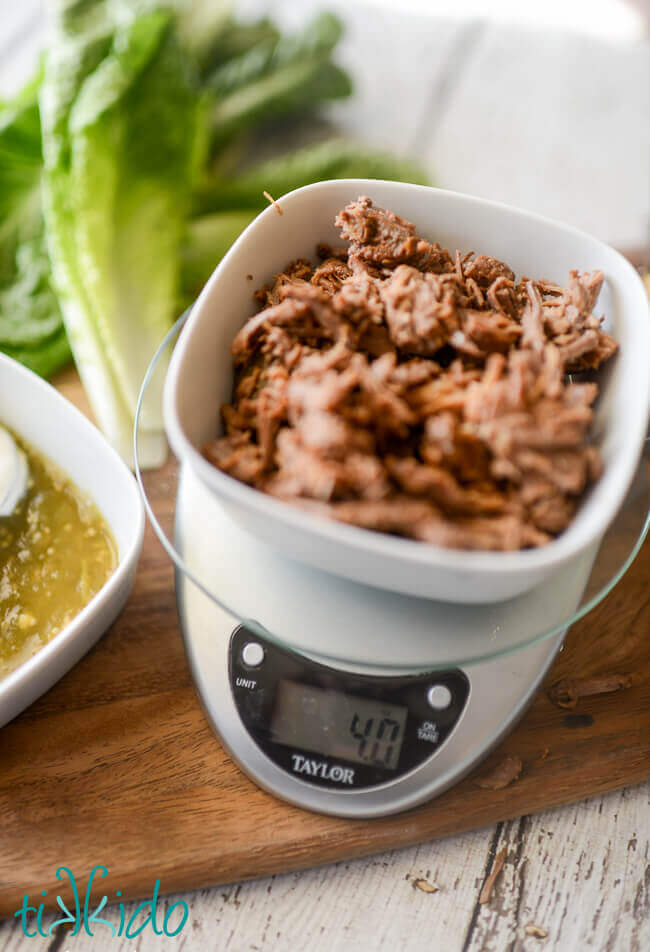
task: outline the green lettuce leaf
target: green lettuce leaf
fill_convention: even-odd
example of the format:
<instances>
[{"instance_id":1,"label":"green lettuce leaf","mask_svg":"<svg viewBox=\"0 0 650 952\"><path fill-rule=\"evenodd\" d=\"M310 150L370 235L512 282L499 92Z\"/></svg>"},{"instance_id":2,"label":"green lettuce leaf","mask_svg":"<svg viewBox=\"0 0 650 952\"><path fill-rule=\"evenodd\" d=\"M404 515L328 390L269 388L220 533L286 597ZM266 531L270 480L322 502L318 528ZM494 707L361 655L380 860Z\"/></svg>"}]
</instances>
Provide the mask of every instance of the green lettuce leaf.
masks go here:
<instances>
[{"instance_id":1,"label":"green lettuce leaf","mask_svg":"<svg viewBox=\"0 0 650 952\"><path fill-rule=\"evenodd\" d=\"M429 184L430 179L421 166L411 160L372 150L339 137L297 149L293 153L280 155L253 166L239 176L225 176L217 173L205 178L195 191L194 202L195 214L202 215L219 210L248 208L260 210L268 203L263 194L265 190L277 198L290 191L316 182L330 179L357 178L382 179L409 182L416 184Z\"/></svg>"},{"instance_id":2,"label":"green lettuce leaf","mask_svg":"<svg viewBox=\"0 0 650 952\"><path fill-rule=\"evenodd\" d=\"M207 84L216 100L211 113L213 145L221 147L234 136L259 122L267 122L305 111L322 102L348 96L352 93L351 81L345 72L331 61L331 54L342 34L342 25L336 16L326 12L316 16L299 34L261 42L240 57L225 64L210 77Z\"/></svg>"},{"instance_id":3,"label":"green lettuce leaf","mask_svg":"<svg viewBox=\"0 0 650 952\"><path fill-rule=\"evenodd\" d=\"M178 307L179 313L186 309L198 295L207 280L219 261L238 237L257 215L257 209L229 210L195 218L188 225L181 250L181 288L182 296Z\"/></svg>"},{"instance_id":4,"label":"green lettuce leaf","mask_svg":"<svg viewBox=\"0 0 650 952\"><path fill-rule=\"evenodd\" d=\"M157 8L136 14L127 8L110 20L112 6L87 0L79 13L86 26L82 30L70 10L59 22L59 37L46 61L41 104L45 166L44 185L45 216L54 277L75 361L100 427L125 459L131 456L132 425L140 386L154 351L170 325L177 298L178 254L200 151L200 118L203 106L191 65L177 43L169 11ZM143 412L143 463L152 464L165 453L160 403L164 369L161 365Z\"/></svg>"},{"instance_id":5,"label":"green lettuce leaf","mask_svg":"<svg viewBox=\"0 0 650 952\"><path fill-rule=\"evenodd\" d=\"M44 239L40 193L42 166L40 120L38 105L38 88L41 80L38 76L10 101L0 106L0 351L19 361L43 376L49 376L70 360L71 356L57 299L51 284L51 272Z\"/></svg>"}]
</instances>

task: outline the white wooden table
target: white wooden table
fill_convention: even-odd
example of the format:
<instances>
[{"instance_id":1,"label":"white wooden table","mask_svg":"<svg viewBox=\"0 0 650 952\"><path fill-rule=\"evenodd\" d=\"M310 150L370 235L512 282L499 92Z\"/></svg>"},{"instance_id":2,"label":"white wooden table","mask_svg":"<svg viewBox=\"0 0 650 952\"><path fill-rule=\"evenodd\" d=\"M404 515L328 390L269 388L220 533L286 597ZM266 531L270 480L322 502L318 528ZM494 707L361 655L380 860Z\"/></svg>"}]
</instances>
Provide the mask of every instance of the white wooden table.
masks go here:
<instances>
[{"instance_id":1,"label":"white wooden table","mask_svg":"<svg viewBox=\"0 0 650 952\"><path fill-rule=\"evenodd\" d=\"M0 947L8 952L129 949L302 950L394 949L457 952L547 949L577 952L584 949L641 952L650 948L650 783L487 829L362 860L187 894L191 919L176 940L147 931L134 941L113 938L104 928L92 939L82 935L72 939L60 930L49 940L24 937L17 923L0 923ZM650 47L647 42L616 46L574 35L523 33L476 21L454 22L375 11L350 1L329 3L349 21L341 57L356 78L356 100L332 108L331 119L360 139L420 157L433 171L437 184L523 206L572 223L624 248L650 243ZM41 39L38 0L16 5L0 0L0 89L13 87L28 69ZM247 0L239 8L252 13L265 6L287 23L300 23L312 2L287 0L273 4ZM478 905L479 892L495 856L505 845L508 857L487 905ZM420 878L439 888L427 893L413 885ZM526 933L530 925L545 930L546 939ZM105 916L117 924L117 912L108 909Z\"/></svg>"}]
</instances>

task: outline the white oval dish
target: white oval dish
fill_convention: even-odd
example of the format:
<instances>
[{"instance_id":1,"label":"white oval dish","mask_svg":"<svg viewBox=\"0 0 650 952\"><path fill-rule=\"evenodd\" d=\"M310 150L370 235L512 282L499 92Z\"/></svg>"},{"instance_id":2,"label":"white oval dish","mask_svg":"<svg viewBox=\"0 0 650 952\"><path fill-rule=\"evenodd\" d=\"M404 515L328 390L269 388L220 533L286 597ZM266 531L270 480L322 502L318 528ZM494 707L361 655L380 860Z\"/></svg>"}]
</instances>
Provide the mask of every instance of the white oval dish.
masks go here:
<instances>
[{"instance_id":1,"label":"white oval dish","mask_svg":"<svg viewBox=\"0 0 650 952\"><path fill-rule=\"evenodd\" d=\"M636 469L647 427L650 402L650 330L646 292L638 274L625 258L609 246L573 228L501 204L434 188L373 180L344 180L321 183L291 192L278 201L283 214L270 206L249 226L220 263L203 290L175 348L165 385L164 412L167 435L178 458L192 469L242 526L281 552L329 572L379 587L417 596L464 603L493 602L510 598L534 587L602 537L621 504ZM369 195L374 202L414 222L418 234L447 248L489 254L507 262L517 274L549 279L565 285L571 269L604 271L605 280L596 311L605 315L605 326L619 342L620 350L604 373L593 430L604 460L604 473L584 500L571 526L544 548L511 553L452 550L353 527L311 514L259 492L219 471L201 456L201 446L221 432L220 405L230 400L232 383L230 345L237 331L254 311L251 294L294 259L313 256L317 241L341 244L333 223L337 212L360 195Z\"/></svg>"},{"instance_id":2,"label":"white oval dish","mask_svg":"<svg viewBox=\"0 0 650 952\"><path fill-rule=\"evenodd\" d=\"M57 465L81 491L92 499L111 529L118 549L118 566L102 588L70 623L31 657L0 681L0 726L4 725L51 687L90 649L117 617L132 589L144 532L144 510L135 479L120 458L90 421L46 382L6 356L0 354L0 421L37 451Z\"/></svg>"}]
</instances>

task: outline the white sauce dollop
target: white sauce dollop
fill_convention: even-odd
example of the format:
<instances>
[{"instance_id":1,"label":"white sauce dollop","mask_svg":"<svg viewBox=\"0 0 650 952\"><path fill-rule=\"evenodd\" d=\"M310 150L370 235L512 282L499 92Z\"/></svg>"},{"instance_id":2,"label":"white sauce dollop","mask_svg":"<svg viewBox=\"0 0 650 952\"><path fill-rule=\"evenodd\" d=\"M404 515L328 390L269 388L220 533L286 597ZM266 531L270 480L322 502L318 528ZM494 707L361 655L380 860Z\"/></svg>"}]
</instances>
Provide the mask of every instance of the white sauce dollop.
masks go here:
<instances>
[{"instance_id":1,"label":"white sauce dollop","mask_svg":"<svg viewBox=\"0 0 650 952\"><path fill-rule=\"evenodd\" d=\"M10 434L4 428L0 427L0 518L10 516L24 495L27 489L29 471L26 458L23 452L19 450Z\"/></svg>"}]
</instances>

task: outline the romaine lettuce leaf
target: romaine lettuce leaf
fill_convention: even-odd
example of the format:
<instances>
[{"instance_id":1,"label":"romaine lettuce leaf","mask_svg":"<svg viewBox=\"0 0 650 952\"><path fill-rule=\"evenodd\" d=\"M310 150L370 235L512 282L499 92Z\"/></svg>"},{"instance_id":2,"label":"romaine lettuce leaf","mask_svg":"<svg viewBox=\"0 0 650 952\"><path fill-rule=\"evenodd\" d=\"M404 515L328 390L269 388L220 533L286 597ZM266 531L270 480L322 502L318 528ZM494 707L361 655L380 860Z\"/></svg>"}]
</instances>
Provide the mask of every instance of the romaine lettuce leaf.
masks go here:
<instances>
[{"instance_id":1,"label":"romaine lettuce leaf","mask_svg":"<svg viewBox=\"0 0 650 952\"><path fill-rule=\"evenodd\" d=\"M92 32L79 29L67 6L52 53L46 59L41 105L45 167L44 204L53 273L76 363L100 428L124 458L130 459L133 419L141 382L154 351L170 325L177 296L178 248L187 215L200 148L199 121L203 105L189 61L179 48L169 12L160 8L138 13L120 8L111 21L112 6L98 2ZM164 455L160 401L164 369L161 365L143 413L143 463L152 465ZM89 22L94 6L87 0L80 14Z\"/></svg>"},{"instance_id":2,"label":"romaine lettuce leaf","mask_svg":"<svg viewBox=\"0 0 650 952\"><path fill-rule=\"evenodd\" d=\"M297 35L281 37L276 41L266 39L247 52L216 70L208 80L208 87L216 98L211 114L213 146L221 147L233 137L257 122L268 122L310 109L322 102L349 96L353 90L348 74L330 60L333 49L341 38L343 28L337 17L329 12L317 14Z\"/></svg>"},{"instance_id":3,"label":"romaine lettuce leaf","mask_svg":"<svg viewBox=\"0 0 650 952\"><path fill-rule=\"evenodd\" d=\"M10 101L0 106L0 350L43 376L51 375L71 358L57 299L50 282L51 273L44 241L40 191L42 166L40 120L37 98L40 74Z\"/></svg>"},{"instance_id":4,"label":"romaine lettuce leaf","mask_svg":"<svg viewBox=\"0 0 650 952\"><path fill-rule=\"evenodd\" d=\"M426 185L430 181L421 166L411 160L380 152L340 138L334 138L298 149L289 154L284 153L256 164L237 176L215 173L205 177L195 191L194 208L197 215L230 209L263 209L267 202L263 194L265 190L277 198L288 192L306 185L329 179L356 178L385 179Z\"/></svg>"}]
</instances>

